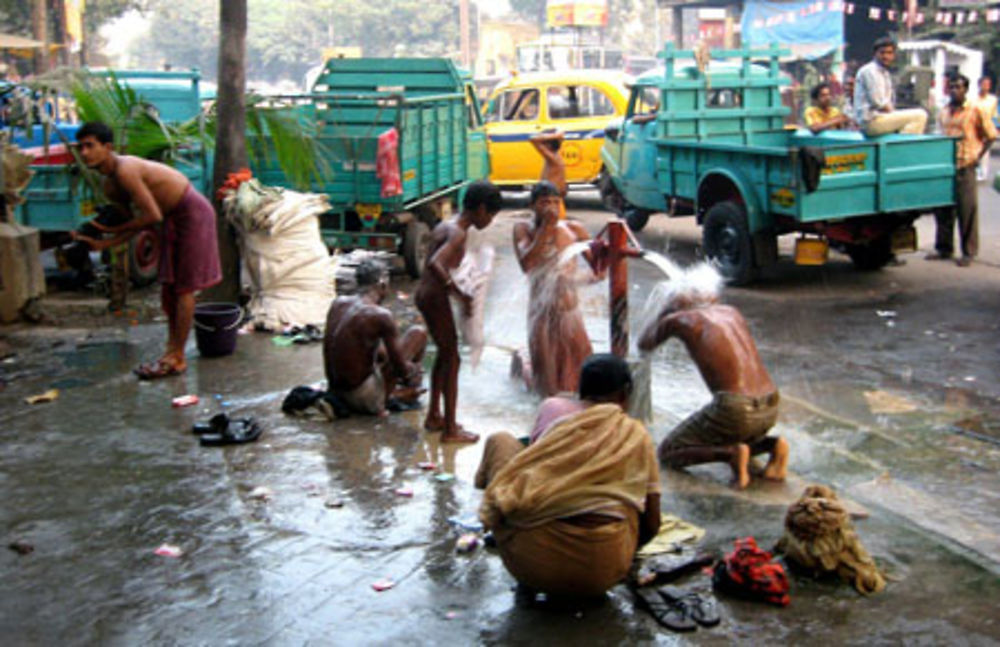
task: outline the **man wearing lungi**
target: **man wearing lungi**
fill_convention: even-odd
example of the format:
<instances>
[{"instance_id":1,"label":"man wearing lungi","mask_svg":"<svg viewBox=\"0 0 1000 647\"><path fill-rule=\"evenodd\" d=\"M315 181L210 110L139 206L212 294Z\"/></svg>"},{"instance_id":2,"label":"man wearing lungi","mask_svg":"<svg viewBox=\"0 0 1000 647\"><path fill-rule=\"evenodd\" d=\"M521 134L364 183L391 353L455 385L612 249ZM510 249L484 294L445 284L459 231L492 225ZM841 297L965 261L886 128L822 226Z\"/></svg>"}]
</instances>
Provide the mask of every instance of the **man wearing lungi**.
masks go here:
<instances>
[{"instance_id":1,"label":"man wearing lungi","mask_svg":"<svg viewBox=\"0 0 1000 647\"><path fill-rule=\"evenodd\" d=\"M142 230L163 223L159 272L162 306L168 318L168 339L165 353L157 361L139 366L134 372L143 380L181 374L186 370L185 345L192 326L196 292L219 283L222 277L216 233L216 215L210 202L196 190L181 172L164 164L114 152L112 130L102 122L91 122L83 125L76 134L80 155L86 165L105 175L104 191L107 198L125 212L135 207L140 214L119 226L106 226L91 222L97 230L114 236L100 240L77 234L73 238L86 242L96 251L123 244Z\"/></svg>"},{"instance_id":2,"label":"man wearing lungi","mask_svg":"<svg viewBox=\"0 0 1000 647\"><path fill-rule=\"evenodd\" d=\"M638 343L639 349L648 353L674 336L683 342L713 395L712 401L683 421L669 433L659 446L659 457L667 466L677 469L701 463L726 462L732 467L735 485L742 490L750 483L749 460L752 455L769 453L770 459L762 474L765 479L785 480L790 445L784 438L767 435L777 420L779 397L778 391L762 362L746 321L736 308L718 303L718 275L706 268L690 270L686 275L668 283L662 311L646 328ZM707 270L715 280L704 279Z\"/></svg>"}]
</instances>

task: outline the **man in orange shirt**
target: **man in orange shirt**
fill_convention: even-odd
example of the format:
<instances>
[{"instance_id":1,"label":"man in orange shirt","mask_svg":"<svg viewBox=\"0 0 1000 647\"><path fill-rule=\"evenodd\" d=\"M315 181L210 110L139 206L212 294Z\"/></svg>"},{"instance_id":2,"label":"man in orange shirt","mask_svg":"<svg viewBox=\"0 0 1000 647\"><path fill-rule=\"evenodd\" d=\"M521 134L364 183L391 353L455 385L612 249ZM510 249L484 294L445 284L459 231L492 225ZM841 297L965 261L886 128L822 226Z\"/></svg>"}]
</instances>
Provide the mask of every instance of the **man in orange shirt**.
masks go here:
<instances>
[{"instance_id":1,"label":"man in orange shirt","mask_svg":"<svg viewBox=\"0 0 1000 647\"><path fill-rule=\"evenodd\" d=\"M805 110L804 115L806 126L814 135L826 130L837 129L844 129L850 122L849 118L833 105L833 97L830 84L822 81L812 89L810 94L815 105L811 106Z\"/></svg>"},{"instance_id":2,"label":"man in orange shirt","mask_svg":"<svg viewBox=\"0 0 1000 647\"><path fill-rule=\"evenodd\" d=\"M937 227L936 252L928 255L927 260L949 260L953 253L955 220L958 219L962 256L956 263L961 267L969 267L978 250L978 214L976 168L981 158L986 154L997 135L995 127L967 97L969 86L969 79L961 74L952 78L949 84L951 102L941 113L939 117L942 132L946 135L959 138L956 143L956 203L954 207L936 213Z\"/></svg>"}]
</instances>

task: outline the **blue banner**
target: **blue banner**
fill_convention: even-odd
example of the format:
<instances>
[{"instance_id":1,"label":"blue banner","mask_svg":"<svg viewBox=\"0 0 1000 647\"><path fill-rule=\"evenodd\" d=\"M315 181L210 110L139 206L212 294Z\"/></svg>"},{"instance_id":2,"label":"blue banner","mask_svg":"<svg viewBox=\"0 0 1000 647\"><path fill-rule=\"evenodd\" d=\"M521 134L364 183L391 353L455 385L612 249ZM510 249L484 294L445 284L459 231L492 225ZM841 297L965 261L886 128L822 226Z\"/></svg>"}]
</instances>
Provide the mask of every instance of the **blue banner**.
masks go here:
<instances>
[{"instance_id":1,"label":"blue banner","mask_svg":"<svg viewBox=\"0 0 1000 647\"><path fill-rule=\"evenodd\" d=\"M748 0L744 5L741 22L741 36L743 44L756 47L777 43L791 48L793 52L812 57L822 55L844 44L844 2L840 0L795 1L785 2L758 0Z\"/></svg>"}]
</instances>

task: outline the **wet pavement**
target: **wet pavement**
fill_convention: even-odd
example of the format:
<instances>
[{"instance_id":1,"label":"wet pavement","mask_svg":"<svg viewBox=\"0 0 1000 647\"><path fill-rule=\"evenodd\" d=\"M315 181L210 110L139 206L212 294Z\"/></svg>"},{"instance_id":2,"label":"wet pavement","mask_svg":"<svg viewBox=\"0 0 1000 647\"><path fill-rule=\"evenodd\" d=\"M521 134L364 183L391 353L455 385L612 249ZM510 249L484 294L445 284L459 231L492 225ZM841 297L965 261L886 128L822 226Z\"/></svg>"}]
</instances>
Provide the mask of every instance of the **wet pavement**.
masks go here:
<instances>
[{"instance_id":1,"label":"wet pavement","mask_svg":"<svg viewBox=\"0 0 1000 647\"><path fill-rule=\"evenodd\" d=\"M30 555L0 551L0 632L5 644L492 644L567 644L788 642L986 644L1000 640L995 601L1000 593L1000 383L997 379L1000 272L1000 199L983 191L983 262L967 270L910 257L906 266L859 274L840 256L821 269L780 263L757 286L727 290L724 298L744 310L784 399L777 431L792 442L791 476L787 484L754 483L745 493L732 491L722 466L702 466L687 473L663 472L663 509L708 529L703 547L725 550L738 536L753 535L766 547L780 536L785 508L810 481L829 484L871 517L855 522L863 543L890 575L886 593L866 599L837 583L793 578L792 605L782 609L723 599L721 626L686 636L671 634L637 612L625 587L614 588L603 603L527 609L514 601L513 581L490 550L459 556L449 517L475 514L481 496L470 484L482 447L443 446L419 429L422 411L379 420L355 418L333 422L284 416L279 405L290 387L323 380L319 346L277 347L267 335L241 336L235 356L200 360L192 342L188 375L156 383L138 383L129 371L137 362L154 357L162 342L162 323L81 327L0 329L14 355L0 363L7 385L0 394L0 484L6 497L0 516L2 545L21 539L35 547ZM479 366L462 365L459 421L477 432L528 430L537 401L507 377L510 349L524 346L526 286L508 246L517 211L505 211L485 237L499 250L487 313L487 348ZM654 440L709 398L682 346L672 342L651 359ZM221 411L256 417L267 429L257 444L224 448L201 448L190 424ZM691 221L656 217L639 237L643 245L688 264L698 253L698 230ZM580 292L589 330L597 350L607 349L606 287L598 284ZM632 263L633 326L641 319L641 300L660 275L648 264ZM592 193L572 197L570 210L595 232L605 219ZM61 390L57 401L28 407L21 399L54 386ZM394 281L395 309L406 312L412 284ZM458 478L443 483L417 465L430 460ZM171 398L190 392L202 397L195 408L171 409ZM165 542L183 549L178 559L153 554ZM707 590L708 577L697 573L683 582ZM920 240L932 241L933 223L920 221ZM378 594L370 584L389 577L396 586ZM399 487L413 488L412 498L395 494Z\"/></svg>"}]
</instances>

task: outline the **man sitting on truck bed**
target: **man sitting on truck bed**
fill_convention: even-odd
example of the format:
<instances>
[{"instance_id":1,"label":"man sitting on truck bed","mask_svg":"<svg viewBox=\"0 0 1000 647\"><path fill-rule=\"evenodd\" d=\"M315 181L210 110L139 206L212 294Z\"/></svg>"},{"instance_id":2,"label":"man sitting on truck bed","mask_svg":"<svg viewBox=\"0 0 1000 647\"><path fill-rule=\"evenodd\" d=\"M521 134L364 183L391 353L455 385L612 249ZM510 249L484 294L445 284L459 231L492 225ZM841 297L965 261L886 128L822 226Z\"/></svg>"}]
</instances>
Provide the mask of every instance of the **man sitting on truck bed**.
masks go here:
<instances>
[{"instance_id":1,"label":"man sitting on truck bed","mask_svg":"<svg viewBox=\"0 0 1000 647\"><path fill-rule=\"evenodd\" d=\"M749 484L749 460L752 455L769 452L770 459L763 473L764 478L779 480L785 479L789 447L786 439L765 436L777 420L779 394L762 362L745 320L736 308L718 303L719 276L711 267L703 266L687 272L686 277L668 282L665 307L643 333L638 344L641 350L649 352L673 336L683 341L713 395L710 403L680 423L661 443L658 450L660 459L670 467L677 468L708 462L729 462L734 475L734 483L740 490Z\"/></svg>"},{"instance_id":2,"label":"man sitting on truck bed","mask_svg":"<svg viewBox=\"0 0 1000 647\"><path fill-rule=\"evenodd\" d=\"M873 136L893 133L924 134L928 114L922 109L918 108L902 110L895 110L895 94L890 69L896 57L896 43L891 37L882 37L874 41L873 48L875 55L873 60L860 68L857 74L854 92L854 107L857 112L856 119L866 135Z\"/></svg>"},{"instance_id":3,"label":"man sitting on truck bed","mask_svg":"<svg viewBox=\"0 0 1000 647\"><path fill-rule=\"evenodd\" d=\"M829 130L840 130L846 128L850 122L849 118L833 105L833 97L830 84L826 82L822 82L813 87L810 94L815 105L811 106L804 111L805 126L814 134Z\"/></svg>"},{"instance_id":4,"label":"man sitting on truck bed","mask_svg":"<svg viewBox=\"0 0 1000 647\"><path fill-rule=\"evenodd\" d=\"M422 374L420 366L427 343L427 333L421 326L411 326L401 337L391 312L380 305L387 292L386 268L376 261L364 260L357 266L356 277L359 294L339 297L332 303L328 313L323 343L323 357L329 392L334 394L351 410L358 413L384 416L395 398L403 407L416 400Z\"/></svg>"},{"instance_id":5,"label":"man sitting on truck bed","mask_svg":"<svg viewBox=\"0 0 1000 647\"><path fill-rule=\"evenodd\" d=\"M106 197L128 214L133 203L142 214L118 226L107 226L92 222L95 229L115 237L99 240L74 233L74 238L86 242L96 251L123 244L143 229L163 223L162 248L159 269L162 307L168 318L168 339L165 353L159 360L139 367L134 371L142 379L152 379L180 374L186 370L185 345L193 323L196 292L219 283L222 279L216 231L216 214L210 202L194 189L187 177L170 166L132 156L115 154L113 146L113 133L107 125L100 122L91 122L83 125L76 134L81 157L86 165L105 175L104 192Z\"/></svg>"}]
</instances>

